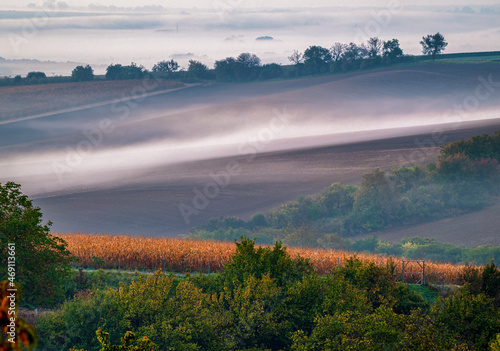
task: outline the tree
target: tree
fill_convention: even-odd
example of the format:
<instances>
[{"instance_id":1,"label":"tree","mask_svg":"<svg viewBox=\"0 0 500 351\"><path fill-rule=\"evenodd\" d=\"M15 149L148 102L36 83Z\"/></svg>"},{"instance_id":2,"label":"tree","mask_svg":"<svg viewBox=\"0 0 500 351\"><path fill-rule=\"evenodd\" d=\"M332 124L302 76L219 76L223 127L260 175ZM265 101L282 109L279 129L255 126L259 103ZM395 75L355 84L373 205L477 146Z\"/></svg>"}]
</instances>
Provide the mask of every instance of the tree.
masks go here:
<instances>
[{"instance_id":1,"label":"tree","mask_svg":"<svg viewBox=\"0 0 500 351\"><path fill-rule=\"evenodd\" d=\"M295 73L299 75L301 75L303 71L304 65L303 60L304 62L304 58L302 53L296 50L294 50L291 56L287 57L289 58L287 59L295 65Z\"/></svg>"},{"instance_id":2,"label":"tree","mask_svg":"<svg viewBox=\"0 0 500 351\"><path fill-rule=\"evenodd\" d=\"M342 56L342 68L345 70L359 68L359 61L367 56L367 51L365 46L363 45L358 46L358 45L352 42L345 46L344 52Z\"/></svg>"},{"instance_id":3,"label":"tree","mask_svg":"<svg viewBox=\"0 0 500 351\"><path fill-rule=\"evenodd\" d=\"M26 77L26 82L27 80L28 84L36 84L44 82L47 78L45 73L43 72L38 72L32 71L34 72L29 72Z\"/></svg>"},{"instance_id":4,"label":"tree","mask_svg":"<svg viewBox=\"0 0 500 351\"><path fill-rule=\"evenodd\" d=\"M236 242L236 252L232 255L230 263L224 265L224 270L221 276L223 280L229 288L233 288L235 283L243 284L247 278L251 276L257 279L261 279L264 275L269 274L270 278L274 279L278 286L284 286L291 282L302 280L303 277L312 272L312 265L309 260L299 257L293 260L281 242L276 242L273 247L255 247L255 239L251 240L245 237L241 237L240 243Z\"/></svg>"},{"instance_id":5,"label":"tree","mask_svg":"<svg viewBox=\"0 0 500 351\"><path fill-rule=\"evenodd\" d=\"M131 79L139 79L143 78L146 72L143 66L138 66L133 62L128 66L123 66L120 64L112 64L107 67L106 74L106 80Z\"/></svg>"},{"instance_id":6,"label":"tree","mask_svg":"<svg viewBox=\"0 0 500 351\"><path fill-rule=\"evenodd\" d=\"M228 57L228 58L221 60L215 62L215 69L216 79L219 81L229 82L234 81L236 80L235 73L235 69L234 67L236 63L236 60L232 57Z\"/></svg>"},{"instance_id":7,"label":"tree","mask_svg":"<svg viewBox=\"0 0 500 351\"><path fill-rule=\"evenodd\" d=\"M255 54L245 53L241 53L236 60L236 65L234 66L235 70L235 75L238 80L248 81L257 78L260 70L261 60Z\"/></svg>"},{"instance_id":8,"label":"tree","mask_svg":"<svg viewBox=\"0 0 500 351\"><path fill-rule=\"evenodd\" d=\"M270 63L272 64L266 64L262 66L259 77L264 80L272 79L281 77L283 74L283 69L279 64L275 63Z\"/></svg>"},{"instance_id":9,"label":"tree","mask_svg":"<svg viewBox=\"0 0 500 351\"><path fill-rule=\"evenodd\" d=\"M291 56L288 57L288 60L293 63L293 64L298 65L303 63L303 54L296 50L294 50Z\"/></svg>"},{"instance_id":10,"label":"tree","mask_svg":"<svg viewBox=\"0 0 500 351\"><path fill-rule=\"evenodd\" d=\"M378 57L381 51L383 44L381 40L377 37L371 37L367 42L367 53L369 58L372 59Z\"/></svg>"},{"instance_id":11,"label":"tree","mask_svg":"<svg viewBox=\"0 0 500 351\"><path fill-rule=\"evenodd\" d=\"M326 71L326 69L332 61L332 56L329 50L323 47L319 46L311 46L304 51L304 62L311 72L312 73L320 73Z\"/></svg>"},{"instance_id":12,"label":"tree","mask_svg":"<svg viewBox=\"0 0 500 351\"><path fill-rule=\"evenodd\" d=\"M90 81L94 80L94 75L93 70L89 64L84 67L80 65L75 68L72 72L72 80L77 82L84 81Z\"/></svg>"},{"instance_id":13,"label":"tree","mask_svg":"<svg viewBox=\"0 0 500 351\"><path fill-rule=\"evenodd\" d=\"M437 55L444 51L448 44L445 40L444 36L439 33L432 35L427 35L426 37L422 37L423 40L419 42L422 46L422 50L423 54L427 55L431 55L434 61Z\"/></svg>"},{"instance_id":14,"label":"tree","mask_svg":"<svg viewBox=\"0 0 500 351\"><path fill-rule=\"evenodd\" d=\"M179 65L176 61L172 60L168 61L161 61L154 65L152 71L155 73L157 73L169 75L173 72L177 71L179 69Z\"/></svg>"},{"instance_id":15,"label":"tree","mask_svg":"<svg viewBox=\"0 0 500 351\"><path fill-rule=\"evenodd\" d=\"M383 57L392 62L396 61L396 60L401 58L403 56L403 52L400 46L398 39L391 39L393 40L386 41L383 43L383 47L382 49L383 53Z\"/></svg>"},{"instance_id":16,"label":"tree","mask_svg":"<svg viewBox=\"0 0 500 351\"><path fill-rule=\"evenodd\" d=\"M241 53L237 58L237 62L244 66L246 68L252 68L259 67L261 63L260 58L258 58L255 54L245 53Z\"/></svg>"},{"instance_id":17,"label":"tree","mask_svg":"<svg viewBox=\"0 0 500 351\"><path fill-rule=\"evenodd\" d=\"M12 182L8 182L4 185L0 184L0 281L7 278L8 257L13 251L15 259L15 279L23 288L26 303L37 305L52 306L65 297L62 288L63 284L71 272L70 264L74 258L68 250L66 242L59 238L50 234L50 221L42 226L42 214L39 207L34 207L31 200L25 195L21 193L20 185Z\"/></svg>"},{"instance_id":18,"label":"tree","mask_svg":"<svg viewBox=\"0 0 500 351\"><path fill-rule=\"evenodd\" d=\"M347 46L348 45L337 42L331 47L330 52L331 50L332 60L336 62L341 60L343 56L345 51L346 51Z\"/></svg>"},{"instance_id":19,"label":"tree","mask_svg":"<svg viewBox=\"0 0 500 351\"><path fill-rule=\"evenodd\" d=\"M204 79L208 78L209 71L208 67L201 62L199 61L194 60L190 60L189 63L188 72L195 77L199 79Z\"/></svg>"},{"instance_id":20,"label":"tree","mask_svg":"<svg viewBox=\"0 0 500 351\"><path fill-rule=\"evenodd\" d=\"M355 200L353 206L354 210L359 215L362 228L369 231L382 228L386 225L393 219L393 215L395 204L395 196L394 191L397 189L392 189L388 179L387 179L384 171L377 169L372 172L363 175L361 183L354 196Z\"/></svg>"}]
</instances>

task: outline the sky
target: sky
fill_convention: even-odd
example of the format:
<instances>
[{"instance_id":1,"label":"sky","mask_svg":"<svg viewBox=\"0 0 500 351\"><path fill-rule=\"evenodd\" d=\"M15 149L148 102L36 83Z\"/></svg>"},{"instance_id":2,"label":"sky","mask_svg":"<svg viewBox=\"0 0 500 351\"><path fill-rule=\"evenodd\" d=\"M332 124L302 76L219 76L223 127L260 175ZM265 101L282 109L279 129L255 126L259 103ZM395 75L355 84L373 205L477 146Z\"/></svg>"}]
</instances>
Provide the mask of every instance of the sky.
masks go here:
<instances>
[{"instance_id":1,"label":"sky","mask_svg":"<svg viewBox=\"0 0 500 351\"><path fill-rule=\"evenodd\" d=\"M236 7L275 7L279 8L296 7L313 7L336 6L361 7L371 6L384 7L390 2L386 0L303 0L204 0L185 0L181 1L173 0L154 1L120 0L66 0L66 3L71 6L87 6L90 4L101 4L107 6L112 5L117 6L134 7L138 6L159 5L167 7L186 8L194 7L203 8L207 8L224 5ZM477 1L467 0L443 0L438 2L440 6L473 6L492 5L499 4L499 0L481 0ZM25 0L2 0L3 7L21 8L33 3L40 5L47 1ZM429 0L412 0L414 1L401 0L400 2L408 6L435 6L437 1Z\"/></svg>"},{"instance_id":2,"label":"sky","mask_svg":"<svg viewBox=\"0 0 500 351\"><path fill-rule=\"evenodd\" d=\"M102 74L110 63L130 64L134 62L149 69L159 61L173 59L186 69L189 60L198 60L213 68L214 61L245 52L256 53L266 63L288 64L288 58L294 50L303 51L310 45L319 45L329 48L336 42L360 44L375 36L383 40L398 39L405 54L420 54L420 41L423 35L441 32L448 41L447 53L499 50L500 36L500 0L482 0L474 2L462 0L444 1L414 1L394 0L354 1L230 0L185 1L83 0L2 0L0 7L0 59L0 76L24 75L30 70L42 70L51 75L69 75L76 64L91 64L97 74ZM256 40L260 37L272 37L272 40Z\"/></svg>"}]
</instances>

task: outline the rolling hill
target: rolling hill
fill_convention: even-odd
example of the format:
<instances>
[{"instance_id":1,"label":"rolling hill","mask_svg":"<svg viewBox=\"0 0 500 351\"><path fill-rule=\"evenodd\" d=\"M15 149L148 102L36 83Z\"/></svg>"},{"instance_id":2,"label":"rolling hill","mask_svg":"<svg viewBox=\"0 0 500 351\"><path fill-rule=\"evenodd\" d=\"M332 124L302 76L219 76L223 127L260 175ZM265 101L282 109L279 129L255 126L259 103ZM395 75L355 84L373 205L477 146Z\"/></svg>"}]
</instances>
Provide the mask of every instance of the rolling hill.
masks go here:
<instances>
[{"instance_id":1,"label":"rolling hill","mask_svg":"<svg viewBox=\"0 0 500 351\"><path fill-rule=\"evenodd\" d=\"M296 80L257 83L200 85L147 97L2 124L0 128L0 182L12 180L22 184L25 192L35 199L47 218L53 220L55 231L102 232L162 235L173 235L187 232L191 227L213 217L232 215L248 218L253 213L266 210L301 195L319 192L333 182L357 183L363 174L377 167L387 169L413 163L424 164L438 156L440 144L500 128L500 64L440 64L387 68L361 72ZM194 208L197 197L206 187L211 196L186 221L178 207L184 205ZM216 189L213 185L217 176L229 168L234 167L233 174Z\"/></svg>"}]
</instances>

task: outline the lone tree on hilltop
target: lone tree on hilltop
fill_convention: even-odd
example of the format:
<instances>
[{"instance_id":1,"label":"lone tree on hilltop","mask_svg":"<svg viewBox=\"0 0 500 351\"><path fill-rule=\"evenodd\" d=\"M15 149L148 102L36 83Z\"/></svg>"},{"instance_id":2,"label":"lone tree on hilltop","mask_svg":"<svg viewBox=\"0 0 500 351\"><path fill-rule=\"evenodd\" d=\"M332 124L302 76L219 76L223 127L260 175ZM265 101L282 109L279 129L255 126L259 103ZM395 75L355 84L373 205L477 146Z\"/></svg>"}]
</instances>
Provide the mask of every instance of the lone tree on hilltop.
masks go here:
<instances>
[{"instance_id":1,"label":"lone tree on hilltop","mask_svg":"<svg viewBox=\"0 0 500 351\"><path fill-rule=\"evenodd\" d=\"M422 50L423 54L427 55L431 55L434 61L437 55L444 51L448 44L445 40L444 36L439 33L432 35L428 35L422 38L423 40L419 42L422 46Z\"/></svg>"}]
</instances>

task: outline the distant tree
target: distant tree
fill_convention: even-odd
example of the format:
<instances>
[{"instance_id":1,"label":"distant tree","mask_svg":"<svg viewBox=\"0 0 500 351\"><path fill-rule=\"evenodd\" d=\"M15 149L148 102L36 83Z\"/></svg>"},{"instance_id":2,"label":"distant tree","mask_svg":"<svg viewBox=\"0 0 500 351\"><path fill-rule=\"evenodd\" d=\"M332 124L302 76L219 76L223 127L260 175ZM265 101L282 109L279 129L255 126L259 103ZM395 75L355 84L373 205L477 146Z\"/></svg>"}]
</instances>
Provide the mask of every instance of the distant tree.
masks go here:
<instances>
[{"instance_id":1,"label":"distant tree","mask_svg":"<svg viewBox=\"0 0 500 351\"><path fill-rule=\"evenodd\" d=\"M392 62L396 61L396 60L401 58L403 56L403 52L401 48L400 47L398 39L391 39L393 40L385 41L383 44L383 57Z\"/></svg>"},{"instance_id":2,"label":"distant tree","mask_svg":"<svg viewBox=\"0 0 500 351\"><path fill-rule=\"evenodd\" d=\"M216 61L215 64L215 70L216 78L218 81L229 82L234 81L236 80L235 71L236 59L232 57L228 57L228 58L221 60Z\"/></svg>"},{"instance_id":3,"label":"distant tree","mask_svg":"<svg viewBox=\"0 0 500 351\"><path fill-rule=\"evenodd\" d=\"M254 54L246 53L241 53L237 58L237 62L241 64L245 67L248 68L252 68L259 67L261 63L260 59Z\"/></svg>"},{"instance_id":4,"label":"distant tree","mask_svg":"<svg viewBox=\"0 0 500 351\"><path fill-rule=\"evenodd\" d=\"M14 84L17 85L21 85L22 83L22 77L20 75L16 75L14 78Z\"/></svg>"},{"instance_id":5,"label":"distant tree","mask_svg":"<svg viewBox=\"0 0 500 351\"><path fill-rule=\"evenodd\" d=\"M361 184L354 195L355 200L353 206L359 217L362 228L369 231L382 228L393 219L393 208L395 205L395 195L386 176L384 171L377 169L375 171L365 174L362 178Z\"/></svg>"},{"instance_id":6,"label":"distant tree","mask_svg":"<svg viewBox=\"0 0 500 351\"><path fill-rule=\"evenodd\" d=\"M107 67L105 76L107 80L114 80L119 79L123 66L120 64L112 64Z\"/></svg>"},{"instance_id":7,"label":"distant tree","mask_svg":"<svg viewBox=\"0 0 500 351\"><path fill-rule=\"evenodd\" d=\"M204 79L208 78L209 71L208 67L199 61L194 60L190 60L188 70L189 74L195 77L200 79Z\"/></svg>"},{"instance_id":8,"label":"distant tree","mask_svg":"<svg viewBox=\"0 0 500 351\"><path fill-rule=\"evenodd\" d=\"M281 77L283 74L283 69L280 65L275 63L270 63L272 64L266 64L262 66L259 77L264 80L272 79Z\"/></svg>"},{"instance_id":9,"label":"distant tree","mask_svg":"<svg viewBox=\"0 0 500 351\"><path fill-rule=\"evenodd\" d=\"M261 60L254 54L247 53L243 53L238 56L236 60L235 70L236 79L246 81L252 80L258 77L260 70Z\"/></svg>"},{"instance_id":10,"label":"distant tree","mask_svg":"<svg viewBox=\"0 0 500 351\"><path fill-rule=\"evenodd\" d=\"M291 56L288 57L288 60L294 64L295 68L295 72L290 72L293 74L301 75L303 73L304 65L303 60L304 62L304 58L302 53L296 50L294 50Z\"/></svg>"},{"instance_id":11,"label":"distant tree","mask_svg":"<svg viewBox=\"0 0 500 351\"><path fill-rule=\"evenodd\" d=\"M367 56L367 51L365 45L358 45L352 42L346 45L342 58L342 66L343 70L348 70L352 69L359 68L360 64L359 61Z\"/></svg>"},{"instance_id":12,"label":"distant tree","mask_svg":"<svg viewBox=\"0 0 500 351\"><path fill-rule=\"evenodd\" d=\"M444 51L448 44L445 40L444 36L439 33L432 35L427 35L426 37L422 37L423 40L419 42L422 46L422 50L423 54L427 55L431 55L434 61L437 55Z\"/></svg>"},{"instance_id":13,"label":"distant tree","mask_svg":"<svg viewBox=\"0 0 500 351\"><path fill-rule=\"evenodd\" d=\"M331 50L332 60L336 62L341 60L343 56L345 51L346 51L347 46L348 45L337 42L331 47L330 52Z\"/></svg>"},{"instance_id":14,"label":"distant tree","mask_svg":"<svg viewBox=\"0 0 500 351\"><path fill-rule=\"evenodd\" d=\"M26 77L26 81L30 84L36 84L44 82L47 78L45 73L43 72L38 72L32 71L34 72L29 72Z\"/></svg>"},{"instance_id":15,"label":"distant tree","mask_svg":"<svg viewBox=\"0 0 500 351\"><path fill-rule=\"evenodd\" d=\"M33 79L43 79L47 78L45 73L43 72L37 72L33 71L28 73L26 79L30 80Z\"/></svg>"},{"instance_id":16,"label":"distant tree","mask_svg":"<svg viewBox=\"0 0 500 351\"><path fill-rule=\"evenodd\" d=\"M324 72L332 61L332 55L329 50L323 47L319 46L311 46L304 51L304 63L311 73L319 73Z\"/></svg>"},{"instance_id":17,"label":"distant tree","mask_svg":"<svg viewBox=\"0 0 500 351\"><path fill-rule=\"evenodd\" d=\"M362 58L365 56L366 50L364 46L359 46L352 42L347 45L346 46L343 56L344 60L350 61L354 61Z\"/></svg>"},{"instance_id":18,"label":"distant tree","mask_svg":"<svg viewBox=\"0 0 500 351\"><path fill-rule=\"evenodd\" d=\"M233 81L248 81L256 79L259 75L261 66L260 65L261 61L255 54L245 53L241 53L237 58L229 57L223 60L215 61L215 72L217 80L230 82Z\"/></svg>"},{"instance_id":19,"label":"distant tree","mask_svg":"<svg viewBox=\"0 0 500 351\"><path fill-rule=\"evenodd\" d=\"M380 53L383 45L383 42L377 37L371 37L367 42L367 48L366 46L368 57L372 59L373 59L379 56Z\"/></svg>"},{"instance_id":20,"label":"distant tree","mask_svg":"<svg viewBox=\"0 0 500 351\"><path fill-rule=\"evenodd\" d=\"M146 72L143 66L138 66L134 63L130 63L132 64L128 66L123 66L120 64L112 64L107 67L106 74L106 80L131 79L139 79L143 78Z\"/></svg>"},{"instance_id":21,"label":"distant tree","mask_svg":"<svg viewBox=\"0 0 500 351\"><path fill-rule=\"evenodd\" d=\"M294 50L291 56L288 57L288 60L294 64L297 65L302 64L304 59L303 56L303 54L296 50Z\"/></svg>"},{"instance_id":22,"label":"distant tree","mask_svg":"<svg viewBox=\"0 0 500 351\"><path fill-rule=\"evenodd\" d=\"M500 130L498 130L492 135L488 135L484 133L479 136L474 136L467 140L460 140L441 147L441 156L451 156L455 154L462 154L469 157L472 160L478 160L492 158L500 162Z\"/></svg>"},{"instance_id":23,"label":"distant tree","mask_svg":"<svg viewBox=\"0 0 500 351\"><path fill-rule=\"evenodd\" d=\"M90 65L88 65L84 67L82 66L77 66L72 72L72 80L77 82L84 81L90 81L94 80L94 75L93 70Z\"/></svg>"},{"instance_id":24,"label":"distant tree","mask_svg":"<svg viewBox=\"0 0 500 351\"><path fill-rule=\"evenodd\" d=\"M179 65L176 61L172 60L168 61L161 61L154 65L152 71L155 73L157 73L169 75L173 72L177 71L179 69Z\"/></svg>"}]
</instances>

